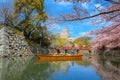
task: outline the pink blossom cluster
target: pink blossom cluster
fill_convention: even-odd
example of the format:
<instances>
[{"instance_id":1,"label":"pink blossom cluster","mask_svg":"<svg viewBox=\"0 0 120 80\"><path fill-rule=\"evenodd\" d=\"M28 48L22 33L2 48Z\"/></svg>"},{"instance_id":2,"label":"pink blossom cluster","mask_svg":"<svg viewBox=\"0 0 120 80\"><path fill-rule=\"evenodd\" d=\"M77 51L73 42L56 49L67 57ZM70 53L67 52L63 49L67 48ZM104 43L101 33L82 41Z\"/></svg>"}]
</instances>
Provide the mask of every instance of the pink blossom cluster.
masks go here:
<instances>
[{"instance_id":1,"label":"pink blossom cluster","mask_svg":"<svg viewBox=\"0 0 120 80\"><path fill-rule=\"evenodd\" d=\"M102 29L90 32L90 34L96 34L96 38L92 40L91 39L92 46L92 50L97 51L98 50L102 50L104 48L106 50L112 49L118 47L120 47L120 22L115 22L117 23L113 23L111 26L103 28Z\"/></svg>"}]
</instances>

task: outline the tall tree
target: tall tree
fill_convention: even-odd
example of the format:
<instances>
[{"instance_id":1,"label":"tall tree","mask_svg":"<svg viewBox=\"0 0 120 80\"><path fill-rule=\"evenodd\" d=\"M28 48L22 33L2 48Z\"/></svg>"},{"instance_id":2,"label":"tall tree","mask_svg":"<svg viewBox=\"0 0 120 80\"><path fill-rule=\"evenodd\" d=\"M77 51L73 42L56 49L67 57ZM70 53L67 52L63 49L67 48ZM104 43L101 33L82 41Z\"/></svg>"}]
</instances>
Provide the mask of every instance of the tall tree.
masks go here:
<instances>
[{"instance_id":1,"label":"tall tree","mask_svg":"<svg viewBox=\"0 0 120 80\"><path fill-rule=\"evenodd\" d=\"M0 8L0 19L1 25L8 26L9 24L9 18L11 15L12 11L13 10L9 8L9 5L6 5Z\"/></svg>"},{"instance_id":2,"label":"tall tree","mask_svg":"<svg viewBox=\"0 0 120 80\"><path fill-rule=\"evenodd\" d=\"M43 45L48 45L49 43L49 32L47 30L46 25L45 27L44 22L47 18L47 14L44 11L44 0L15 0L14 7L14 14L16 14L16 18L18 19L18 23L15 27L20 30L23 31L24 34L26 38L30 39L42 45L45 44Z\"/></svg>"}]
</instances>

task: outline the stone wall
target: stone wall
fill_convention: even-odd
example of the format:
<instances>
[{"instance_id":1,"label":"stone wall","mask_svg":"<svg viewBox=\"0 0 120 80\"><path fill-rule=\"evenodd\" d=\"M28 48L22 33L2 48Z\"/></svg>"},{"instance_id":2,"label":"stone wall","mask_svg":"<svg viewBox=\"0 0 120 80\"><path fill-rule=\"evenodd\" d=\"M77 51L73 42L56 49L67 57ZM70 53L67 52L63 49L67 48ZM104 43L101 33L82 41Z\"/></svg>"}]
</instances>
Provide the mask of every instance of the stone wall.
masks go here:
<instances>
[{"instance_id":1,"label":"stone wall","mask_svg":"<svg viewBox=\"0 0 120 80\"><path fill-rule=\"evenodd\" d=\"M10 31L7 27L3 27L0 31L0 56L5 57L20 56L25 56L32 55L32 53L29 47L29 46L25 40L24 36L22 35L20 35L11 30Z\"/></svg>"}]
</instances>

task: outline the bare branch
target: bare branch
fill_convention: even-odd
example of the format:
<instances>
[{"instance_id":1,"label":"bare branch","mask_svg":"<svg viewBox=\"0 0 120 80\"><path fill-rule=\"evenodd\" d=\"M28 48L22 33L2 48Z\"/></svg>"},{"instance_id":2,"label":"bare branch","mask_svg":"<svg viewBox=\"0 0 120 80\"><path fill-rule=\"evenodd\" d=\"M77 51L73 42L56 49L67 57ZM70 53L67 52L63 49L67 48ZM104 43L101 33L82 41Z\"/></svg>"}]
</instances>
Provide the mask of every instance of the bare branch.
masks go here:
<instances>
[{"instance_id":1,"label":"bare branch","mask_svg":"<svg viewBox=\"0 0 120 80\"><path fill-rule=\"evenodd\" d=\"M101 12L101 13L90 16L81 18L75 18L68 20L70 19L67 20L63 20L65 19L59 21L74 21L83 20L95 17L100 16L98 15L108 14L120 11L120 9L118 9L114 10L105 12Z\"/></svg>"},{"instance_id":2,"label":"bare branch","mask_svg":"<svg viewBox=\"0 0 120 80\"><path fill-rule=\"evenodd\" d=\"M110 2L114 4L120 4L120 2L119 2L112 0L104 0Z\"/></svg>"},{"instance_id":3,"label":"bare branch","mask_svg":"<svg viewBox=\"0 0 120 80\"><path fill-rule=\"evenodd\" d=\"M8 19L10 16L12 12L12 11L9 7L8 5L5 6L0 9L0 19L5 26L8 24Z\"/></svg>"}]
</instances>

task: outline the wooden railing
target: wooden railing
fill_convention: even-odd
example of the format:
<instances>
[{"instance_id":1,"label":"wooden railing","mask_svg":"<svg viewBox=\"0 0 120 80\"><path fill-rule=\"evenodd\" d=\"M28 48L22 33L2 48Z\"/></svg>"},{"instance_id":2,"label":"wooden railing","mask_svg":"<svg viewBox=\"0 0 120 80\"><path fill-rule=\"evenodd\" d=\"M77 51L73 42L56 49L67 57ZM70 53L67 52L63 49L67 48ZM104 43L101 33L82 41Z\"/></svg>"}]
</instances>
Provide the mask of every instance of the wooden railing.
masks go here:
<instances>
[{"instance_id":1,"label":"wooden railing","mask_svg":"<svg viewBox=\"0 0 120 80\"><path fill-rule=\"evenodd\" d=\"M91 50L91 48L81 47L80 46L79 50Z\"/></svg>"}]
</instances>

